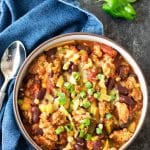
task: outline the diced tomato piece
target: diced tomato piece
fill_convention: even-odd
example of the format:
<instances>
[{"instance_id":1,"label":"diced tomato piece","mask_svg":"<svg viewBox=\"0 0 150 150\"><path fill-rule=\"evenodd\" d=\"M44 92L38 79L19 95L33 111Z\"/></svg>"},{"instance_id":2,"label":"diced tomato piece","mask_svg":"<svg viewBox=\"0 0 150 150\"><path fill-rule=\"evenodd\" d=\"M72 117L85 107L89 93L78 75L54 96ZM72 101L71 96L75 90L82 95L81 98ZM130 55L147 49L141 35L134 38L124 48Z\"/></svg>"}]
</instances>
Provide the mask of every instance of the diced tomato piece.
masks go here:
<instances>
[{"instance_id":1,"label":"diced tomato piece","mask_svg":"<svg viewBox=\"0 0 150 150\"><path fill-rule=\"evenodd\" d=\"M82 54L81 58L82 62L87 62L88 60L88 52L87 54L86 50L84 54Z\"/></svg>"},{"instance_id":2,"label":"diced tomato piece","mask_svg":"<svg viewBox=\"0 0 150 150\"><path fill-rule=\"evenodd\" d=\"M111 47L108 46L104 44L101 44L101 50L105 53L112 57L116 57L117 55L117 51L116 51Z\"/></svg>"},{"instance_id":3,"label":"diced tomato piece","mask_svg":"<svg viewBox=\"0 0 150 150\"><path fill-rule=\"evenodd\" d=\"M69 48L75 52L75 53L78 52L78 49L73 45L68 46L71 47Z\"/></svg>"},{"instance_id":4,"label":"diced tomato piece","mask_svg":"<svg viewBox=\"0 0 150 150\"><path fill-rule=\"evenodd\" d=\"M93 96L89 95L88 96L88 100L91 102L95 102L96 100Z\"/></svg>"},{"instance_id":5,"label":"diced tomato piece","mask_svg":"<svg viewBox=\"0 0 150 150\"><path fill-rule=\"evenodd\" d=\"M91 70L89 74L88 75L88 80L92 82L93 81L95 81L97 74L98 73L97 70Z\"/></svg>"},{"instance_id":6,"label":"diced tomato piece","mask_svg":"<svg viewBox=\"0 0 150 150\"><path fill-rule=\"evenodd\" d=\"M50 81L47 83L47 89L48 93L51 93L52 95L53 89L54 87Z\"/></svg>"}]
</instances>

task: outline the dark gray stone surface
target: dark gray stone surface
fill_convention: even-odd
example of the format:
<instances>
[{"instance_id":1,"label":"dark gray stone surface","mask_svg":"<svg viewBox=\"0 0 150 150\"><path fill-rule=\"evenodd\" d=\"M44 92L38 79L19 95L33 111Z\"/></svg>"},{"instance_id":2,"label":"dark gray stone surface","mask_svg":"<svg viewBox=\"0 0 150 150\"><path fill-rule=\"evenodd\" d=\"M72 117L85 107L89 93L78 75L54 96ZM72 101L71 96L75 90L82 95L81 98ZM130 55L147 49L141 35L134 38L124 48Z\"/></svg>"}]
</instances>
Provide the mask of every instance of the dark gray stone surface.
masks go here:
<instances>
[{"instance_id":1,"label":"dark gray stone surface","mask_svg":"<svg viewBox=\"0 0 150 150\"><path fill-rule=\"evenodd\" d=\"M101 2L95 2L95 0L80 0L82 7L86 8L88 10L93 13L101 20L104 25L104 30L105 36L106 36L112 39L120 44L128 50L138 63L141 67L147 80L149 87L150 85L150 34L150 0L139 0L134 5L137 11L137 18L133 21L126 21L118 19L115 19L106 14L100 10L100 6ZM150 150L150 103L149 106L147 116L145 122L141 131L138 136L134 142L128 149L129 150Z\"/></svg>"}]
</instances>

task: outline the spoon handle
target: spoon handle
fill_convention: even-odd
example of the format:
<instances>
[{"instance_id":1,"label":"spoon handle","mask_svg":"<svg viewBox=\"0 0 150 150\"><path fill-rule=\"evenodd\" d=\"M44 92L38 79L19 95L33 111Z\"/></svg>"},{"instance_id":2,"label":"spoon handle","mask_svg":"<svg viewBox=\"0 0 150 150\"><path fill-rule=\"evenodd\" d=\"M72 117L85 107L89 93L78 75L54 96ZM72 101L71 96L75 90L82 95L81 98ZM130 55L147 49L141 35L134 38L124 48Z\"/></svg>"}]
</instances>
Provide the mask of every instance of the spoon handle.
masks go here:
<instances>
[{"instance_id":1,"label":"spoon handle","mask_svg":"<svg viewBox=\"0 0 150 150\"><path fill-rule=\"evenodd\" d=\"M0 92L0 110L1 110L5 96L6 94L4 92Z\"/></svg>"},{"instance_id":2,"label":"spoon handle","mask_svg":"<svg viewBox=\"0 0 150 150\"><path fill-rule=\"evenodd\" d=\"M1 110L5 96L5 91L9 81L10 80L6 78L0 90L0 110Z\"/></svg>"}]
</instances>

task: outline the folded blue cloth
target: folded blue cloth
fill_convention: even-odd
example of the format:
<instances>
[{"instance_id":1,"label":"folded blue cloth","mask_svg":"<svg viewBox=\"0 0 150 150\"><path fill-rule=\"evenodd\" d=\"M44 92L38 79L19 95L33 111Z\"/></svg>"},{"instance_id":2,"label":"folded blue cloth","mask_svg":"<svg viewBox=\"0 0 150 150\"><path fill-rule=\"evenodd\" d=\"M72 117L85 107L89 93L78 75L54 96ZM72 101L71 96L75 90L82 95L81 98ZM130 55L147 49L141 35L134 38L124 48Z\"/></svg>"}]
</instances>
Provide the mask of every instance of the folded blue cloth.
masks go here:
<instances>
[{"instance_id":1,"label":"folded blue cloth","mask_svg":"<svg viewBox=\"0 0 150 150\"><path fill-rule=\"evenodd\" d=\"M6 47L12 42L16 40L22 41L25 45L28 54L36 47L43 42L48 39L57 35L70 32L89 32L93 33L102 34L103 32L103 27L100 21L93 15L82 9L77 6L80 3L76 0L64 0L66 1L60 0L2 0L0 7L1 14L0 15L0 57L1 57ZM33 149L31 145L24 139L19 130L16 123L13 112L12 99L12 95L14 80L8 85L7 92L3 107L0 113L0 149L5 150L19 150ZM3 79L0 73L0 86L4 80Z\"/></svg>"}]
</instances>

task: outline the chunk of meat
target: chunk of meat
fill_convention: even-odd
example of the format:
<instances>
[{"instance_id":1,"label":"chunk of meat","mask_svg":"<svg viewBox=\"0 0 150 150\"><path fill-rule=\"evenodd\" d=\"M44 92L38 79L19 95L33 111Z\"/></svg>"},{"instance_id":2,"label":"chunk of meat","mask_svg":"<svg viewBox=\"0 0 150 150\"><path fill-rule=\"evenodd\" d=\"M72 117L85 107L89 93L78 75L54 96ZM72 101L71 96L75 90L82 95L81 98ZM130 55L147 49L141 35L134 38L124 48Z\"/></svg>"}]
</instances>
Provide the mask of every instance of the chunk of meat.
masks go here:
<instances>
[{"instance_id":1,"label":"chunk of meat","mask_svg":"<svg viewBox=\"0 0 150 150\"><path fill-rule=\"evenodd\" d=\"M58 137L55 133L55 129L54 126L50 125L48 127L43 129L43 136L50 140L50 141L54 141L54 142L58 141Z\"/></svg>"},{"instance_id":2,"label":"chunk of meat","mask_svg":"<svg viewBox=\"0 0 150 150\"><path fill-rule=\"evenodd\" d=\"M133 134L129 132L125 127L123 130L114 131L109 137L111 139L120 144L121 144L127 141L131 138Z\"/></svg>"},{"instance_id":3,"label":"chunk of meat","mask_svg":"<svg viewBox=\"0 0 150 150\"><path fill-rule=\"evenodd\" d=\"M104 118L106 113L109 113L111 111L111 107L110 103L103 101L101 103L100 101L98 105L99 109L99 113L101 118Z\"/></svg>"},{"instance_id":4,"label":"chunk of meat","mask_svg":"<svg viewBox=\"0 0 150 150\"><path fill-rule=\"evenodd\" d=\"M82 121L82 120L86 118L90 118L90 116L89 112L87 112L83 109L79 109L78 111L74 111L72 112L73 118L76 123L76 125L79 125Z\"/></svg>"},{"instance_id":5,"label":"chunk of meat","mask_svg":"<svg viewBox=\"0 0 150 150\"><path fill-rule=\"evenodd\" d=\"M126 81L125 83L125 87L128 89L132 89L131 90L136 87L139 87L139 84L137 84L135 77L131 76L129 76Z\"/></svg>"},{"instance_id":6,"label":"chunk of meat","mask_svg":"<svg viewBox=\"0 0 150 150\"><path fill-rule=\"evenodd\" d=\"M29 69L29 73L33 74L37 74L42 75L45 73L44 63L46 62L46 55L42 54L44 55L39 56L38 59L37 59L34 61L33 62L31 65L31 67Z\"/></svg>"},{"instance_id":7,"label":"chunk of meat","mask_svg":"<svg viewBox=\"0 0 150 150\"><path fill-rule=\"evenodd\" d=\"M118 73L122 80L126 79L129 75L130 67L126 65L120 65L117 70Z\"/></svg>"},{"instance_id":8,"label":"chunk of meat","mask_svg":"<svg viewBox=\"0 0 150 150\"><path fill-rule=\"evenodd\" d=\"M54 112L51 117L52 124L55 125L59 125L57 126L62 125L66 123L67 123L67 119L65 115L59 110L55 112Z\"/></svg>"},{"instance_id":9,"label":"chunk of meat","mask_svg":"<svg viewBox=\"0 0 150 150\"><path fill-rule=\"evenodd\" d=\"M64 132L59 135L59 140L58 142L60 145L64 145L63 146L67 144L67 134L68 133Z\"/></svg>"},{"instance_id":10,"label":"chunk of meat","mask_svg":"<svg viewBox=\"0 0 150 150\"><path fill-rule=\"evenodd\" d=\"M118 115L120 123L127 123L129 118L129 110L126 104L124 103L117 102L115 105L117 110Z\"/></svg>"},{"instance_id":11,"label":"chunk of meat","mask_svg":"<svg viewBox=\"0 0 150 150\"><path fill-rule=\"evenodd\" d=\"M136 101L141 101L142 99L142 94L140 88L134 88L131 93L131 95L134 99Z\"/></svg>"},{"instance_id":12,"label":"chunk of meat","mask_svg":"<svg viewBox=\"0 0 150 150\"><path fill-rule=\"evenodd\" d=\"M102 52L101 49L100 44L96 43L94 43L93 48L93 53L99 58L103 57L102 56Z\"/></svg>"},{"instance_id":13,"label":"chunk of meat","mask_svg":"<svg viewBox=\"0 0 150 150\"><path fill-rule=\"evenodd\" d=\"M113 62L115 60L113 58L108 55L105 54L103 59L102 60L102 65L101 63L102 69L102 70L104 74L107 78L111 77L115 74L115 70L116 68Z\"/></svg>"},{"instance_id":14,"label":"chunk of meat","mask_svg":"<svg viewBox=\"0 0 150 150\"><path fill-rule=\"evenodd\" d=\"M53 142L49 140L43 136L35 136L34 139L37 144L41 146L45 146L47 149L51 150L52 149L56 149L56 147L55 142Z\"/></svg>"},{"instance_id":15,"label":"chunk of meat","mask_svg":"<svg viewBox=\"0 0 150 150\"><path fill-rule=\"evenodd\" d=\"M117 55L117 51L115 50L111 47L104 44L101 44L101 50L105 53L112 57L116 57Z\"/></svg>"}]
</instances>

